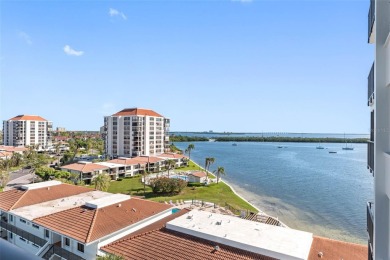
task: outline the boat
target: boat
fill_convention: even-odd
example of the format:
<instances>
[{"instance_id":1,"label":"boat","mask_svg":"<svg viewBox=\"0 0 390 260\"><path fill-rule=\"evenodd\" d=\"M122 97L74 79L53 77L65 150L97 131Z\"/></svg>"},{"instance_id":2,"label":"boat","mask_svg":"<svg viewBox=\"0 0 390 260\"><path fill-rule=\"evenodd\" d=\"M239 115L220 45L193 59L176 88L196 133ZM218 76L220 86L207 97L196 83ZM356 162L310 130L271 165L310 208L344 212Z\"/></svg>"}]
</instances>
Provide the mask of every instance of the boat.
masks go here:
<instances>
[{"instance_id":1,"label":"boat","mask_svg":"<svg viewBox=\"0 0 390 260\"><path fill-rule=\"evenodd\" d=\"M342 148L342 150L355 150L353 149L355 148L350 146L349 148L345 138L345 134L344 133L345 147Z\"/></svg>"},{"instance_id":2,"label":"boat","mask_svg":"<svg viewBox=\"0 0 390 260\"><path fill-rule=\"evenodd\" d=\"M237 146L237 144L235 143L233 143L232 146Z\"/></svg>"},{"instance_id":3,"label":"boat","mask_svg":"<svg viewBox=\"0 0 390 260\"><path fill-rule=\"evenodd\" d=\"M324 147L320 145L320 142L316 148L317 149L324 149Z\"/></svg>"},{"instance_id":4,"label":"boat","mask_svg":"<svg viewBox=\"0 0 390 260\"><path fill-rule=\"evenodd\" d=\"M334 154L338 153L336 152L338 151L329 151L329 153Z\"/></svg>"},{"instance_id":5,"label":"boat","mask_svg":"<svg viewBox=\"0 0 390 260\"><path fill-rule=\"evenodd\" d=\"M279 146L276 148L283 148L283 146Z\"/></svg>"}]
</instances>

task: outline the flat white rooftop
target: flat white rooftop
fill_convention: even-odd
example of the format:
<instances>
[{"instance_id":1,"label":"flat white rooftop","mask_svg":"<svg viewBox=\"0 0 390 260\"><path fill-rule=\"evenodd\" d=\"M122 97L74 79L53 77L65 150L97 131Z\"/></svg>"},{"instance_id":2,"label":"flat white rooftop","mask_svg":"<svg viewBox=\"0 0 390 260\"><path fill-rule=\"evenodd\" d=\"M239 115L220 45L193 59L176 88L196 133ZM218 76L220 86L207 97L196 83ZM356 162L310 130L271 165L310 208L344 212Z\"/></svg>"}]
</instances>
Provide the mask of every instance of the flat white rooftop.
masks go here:
<instances>
[{"instance_id":1,"label":"flat white rooftop","mask_svg":"<svg viewBox=\"0 0 390 260\"><path fill-rule=\"evenodd\" d=\"M9 211L23 218L30 220L45 216L62 211L84 205L89 201L91 201L102 198L107 197L113 195L110 193L99 191L92 191L75 195L41 203L15 209L16 210Z\"/></svg>"},{"instance_id":2,"label":"flat white rooftop","mask_svg":"<svg viewBox=\"0 0 390 260\"><path fill-rule=\"evenodd\" d=\"M86 206L91 208L95 208L95 209L104 207L118 203L122 202L123 201L128 200L131 198L130 195L118 194L113 194L109 193L109 196L107 196L97 199L90 201L85 204Z\"/></svg>"},{"instance_id":3,"label":"flat white rooftop","mask_svg":"<svg viewBox=\"0 0 390 260\"><path fill-rule=\"evenodd\" d=\"M102 165L110 168L123 167L127 166L127 165L115 163L105 162L98 162L94 164L97 164Z\"/></svg>"},{"instance_id":4,"label":"flat white rooftop","mask_svg":"<svg viewBox=\"0 0 390 260\"><path fill-rule=\"evenodd\" d=\"M166 224L167 228L176 231L212 241L234 247L279 259L293 260L304 259L308 258L313 238L313 234L307 232L270 225L242 219L237 217L212 213L196 210L192 211L171 221Z\"/></svg>"},{"instance_id":5,"label":"flat white rooftop","mask_svg":"<svg viewBox=\"0 0 390 260\"><path fill-rule=\"evenodd\" d=\"M56 185L59 185L63 183L59 181L51 180L53 181L47 181L38 183L22 185L20 188L24 190L30 190L42 188L48 187Z\"/></svg>"}]
</instances>

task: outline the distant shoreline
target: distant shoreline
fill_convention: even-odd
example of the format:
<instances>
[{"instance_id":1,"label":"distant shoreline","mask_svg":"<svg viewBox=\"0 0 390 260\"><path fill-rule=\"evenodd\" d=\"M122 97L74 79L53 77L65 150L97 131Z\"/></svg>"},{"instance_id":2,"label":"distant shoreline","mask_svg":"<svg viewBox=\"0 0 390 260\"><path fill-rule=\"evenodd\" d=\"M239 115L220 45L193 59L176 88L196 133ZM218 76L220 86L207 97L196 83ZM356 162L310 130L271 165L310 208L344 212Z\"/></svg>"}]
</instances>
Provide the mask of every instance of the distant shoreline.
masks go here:
<instances>
[{"instance_id":1,"label":"distant shoreline","mask_svg":"<svg viewBox=\"0 0 390 260\"><path fill-rule=\"evenodd\" d=\"M208 138L208 137L193 136L175 135L170 135L170 142L194 142L198 141L203 142L211 141L220 142L294 142L317 143L345 143L346 141L349 143L367 143L369 138L348 138L348 139L333 137L288 137L274 136L270 137L244 136L238 136L212 137Z\"/></svg>"}]
</instances>

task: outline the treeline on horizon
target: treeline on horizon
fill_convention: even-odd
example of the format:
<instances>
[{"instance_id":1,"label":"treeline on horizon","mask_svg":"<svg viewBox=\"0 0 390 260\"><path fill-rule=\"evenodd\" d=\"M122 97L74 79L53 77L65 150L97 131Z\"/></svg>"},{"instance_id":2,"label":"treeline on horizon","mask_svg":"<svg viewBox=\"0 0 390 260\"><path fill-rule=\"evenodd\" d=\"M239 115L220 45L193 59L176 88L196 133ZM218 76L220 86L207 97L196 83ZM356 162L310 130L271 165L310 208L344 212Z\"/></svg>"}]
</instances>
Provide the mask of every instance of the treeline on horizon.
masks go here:
<instances>
[{"instance_id":1,"label":"treeline on horizon","mask_svg":"<svg viewBox=\"0 0 390 260\"><path fill-rule=\"evenodd\" d=\"M211 138L217 142L296 142L319 143L321 142L326 143L342 143L346 142L351 143L367 143L368 139L366 138L350 138L346 139L342 138L324 137L319 138L311 137L282 137L278 136L272 137L257 137L251 136L253 137L213 137ZM177 135L170 135L170 142L190 142L205 141L209 141L209 138L205 137L187 136Z\"/></svg>"}]
</instances>

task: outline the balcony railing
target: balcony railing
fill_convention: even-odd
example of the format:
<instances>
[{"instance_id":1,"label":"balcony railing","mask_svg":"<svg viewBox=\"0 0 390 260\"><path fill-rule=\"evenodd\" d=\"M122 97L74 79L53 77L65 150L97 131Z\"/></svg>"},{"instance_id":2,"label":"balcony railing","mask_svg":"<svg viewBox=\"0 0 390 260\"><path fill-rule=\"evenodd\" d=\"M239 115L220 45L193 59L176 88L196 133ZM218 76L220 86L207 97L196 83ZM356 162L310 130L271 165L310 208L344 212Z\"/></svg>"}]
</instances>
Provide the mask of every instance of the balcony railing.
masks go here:
<instances>
[{"instance_id":1,"label":"balcony railing","mask_svg":"<svg viewBox=\"0 0 390 260\"><path fill-rule=\"evenodd\" d=\"M54 254L68 260L81 260L85 259L81 257L60 247L55 245L52 245L42 258L45 259L57 259L52 257Z\"/></svg>"},{"instance_id":2,"label":"balcony railing","mask_svg":"<svg viewBox=\"0 0 390 260\"><path fill-rule=\"evenodd\" d=\"M375 20L375 0L370 0L370 6L368 16L368 42L370 42L371 32L372 34L373 27Z\"/></svg>"},{"instance_id":3,"label":"balcony railing","mask_svg":"<svg viewBox=\"0 0 390 260\"><path fill-rule=\"evenodd\" d=\"M367 202L367 230L369 237L369 248L374 248L374 218L373 209L374 203L370 202Z\"/></svg>"},{"instance_id":4,"label":"balcony railing","mask_svg":"<svg viewBox=\"0 0 390 260\"><path fill-rule=\"evenodd\" d=\"M1 228L3 228L19 236L41 247L45 245L47 241L39 237L34 235L6 222L2 219L1 218L0 223Z\"/></svg>"},{"instance_id":5,"label":"balcony railing","mask_svg":"<svg viewBox=\"0 0 390 260\"><path fill-rule=\"evenodd\" d=\"M368 104L369 106L372 102L374 98L374 87L375 83L374 79L375 79L374 73L375 69L374 67L375 63L373 63L371 69L369 73L368 80Z\"/></svg>"},{"instance_id":6,"label":"balcony railing","mask_svg":"<svg viewBox=\"0 0 390 260\"><path fill-rule=\"evenodd\" d=\"M367 151L367 167L373 174L374 170L374 152L375 154L374 146L374 142L372 141L368 141L367 146L368 144Z\"/></svg>"}]
</instances>

